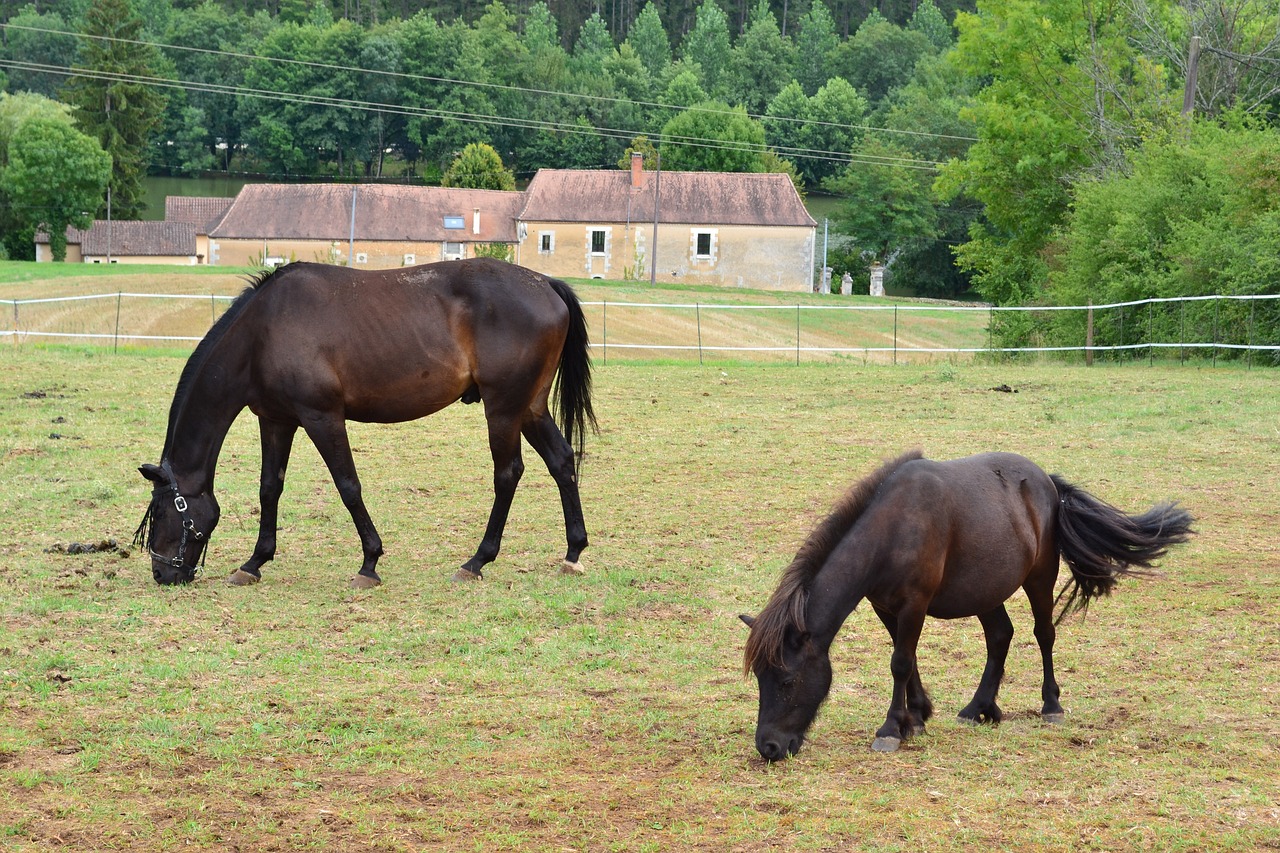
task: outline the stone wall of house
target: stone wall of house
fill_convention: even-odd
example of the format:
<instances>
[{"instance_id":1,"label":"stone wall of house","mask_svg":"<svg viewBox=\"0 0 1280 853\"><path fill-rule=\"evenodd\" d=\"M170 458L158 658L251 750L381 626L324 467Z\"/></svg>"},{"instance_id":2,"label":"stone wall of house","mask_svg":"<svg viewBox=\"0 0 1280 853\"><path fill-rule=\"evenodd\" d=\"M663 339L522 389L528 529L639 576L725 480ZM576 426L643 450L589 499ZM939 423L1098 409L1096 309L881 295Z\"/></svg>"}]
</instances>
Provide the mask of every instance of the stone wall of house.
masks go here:
<instances>
[{"instance_id":1,"label":"stone wall of house","mask_svg":"<svg viewBox=\"0 0 1280 853\"><path fill-rule=\"evenodd\" d=\"M809 292L813 285L814 229L801 227L703 226L659 224L656 281ZM519 245L516 262L555 277L650 281L654 230L652 223L526 222L524 238Z\"/></svg>"}]
</instances>

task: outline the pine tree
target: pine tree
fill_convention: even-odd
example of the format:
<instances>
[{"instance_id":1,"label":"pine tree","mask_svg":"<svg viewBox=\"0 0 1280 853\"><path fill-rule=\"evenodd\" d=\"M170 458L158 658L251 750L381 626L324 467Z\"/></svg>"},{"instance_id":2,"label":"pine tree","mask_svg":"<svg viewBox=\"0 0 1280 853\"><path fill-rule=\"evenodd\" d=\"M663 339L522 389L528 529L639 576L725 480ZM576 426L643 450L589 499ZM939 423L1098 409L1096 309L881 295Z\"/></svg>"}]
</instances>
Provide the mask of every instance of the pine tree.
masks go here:
<instances>
[{"instance_id":1,"label":"pine tree","mask_svg":"<svg viewBox=\"0 0 1280 853\"><path fill-rule=\"evenodd\" d=\"M150 161L153 136L162 123L168 96L143 79L156 77L161 58L155 47L143 41L143 22L134 12L128 0L94 0L85 15L85 36L77 75L70 79L63 99L73 107L73 116L83 132L96 139L112 158L112 173L109 185L110 215L117 219L138 218L144 206L142 181ZM101 212L108 212L105 198Z\"/></svg>"}]
</instances>

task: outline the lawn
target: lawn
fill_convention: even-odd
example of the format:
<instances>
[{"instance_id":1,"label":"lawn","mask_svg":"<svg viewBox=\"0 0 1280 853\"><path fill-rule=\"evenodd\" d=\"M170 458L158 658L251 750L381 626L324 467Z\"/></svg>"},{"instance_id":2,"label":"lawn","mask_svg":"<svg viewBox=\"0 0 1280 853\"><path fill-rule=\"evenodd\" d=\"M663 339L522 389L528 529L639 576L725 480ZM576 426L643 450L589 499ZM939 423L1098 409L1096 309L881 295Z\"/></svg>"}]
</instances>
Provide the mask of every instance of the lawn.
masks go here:
<instances>
[{"instance_id":1,"label":"lawn","mask_svg":"<svg viewBox=\"0 0 1280 853\"><path fill-rule=\"evenodd\" d=\"M237 420L222 451L217 490L224 514L199 581L185 589L154 586L147 559L128 545L150 493L135 467L158 460L168 406L183 360L170 354L9 345L0 348L0 617L0 845L16 850L762 850L1280 850L1280 541L1280 398L1275 371L1226 367L944 364L597 364L595 405L603 429L589 441L581 482L591 542L580 579L556 573L565 544L554 485L531 451L499 558L476 585L447 582L478 543L490 502L491 473L479 407L455 406L419 423L351 427L366 500L386 546L380 589L355 593L346 587L361 558L354 529L312 447L300 437L281 509L280 552L255 588L228 588L221 579L247 556L256 535L258 447L252 417ZM888 456L913 445L938 459L992 449L1015 450L1131 512L1174 498L1196 515L1198 536L1169 555L1159 575L1133 581L1060 628L1057 659L1067 722L1051 728L1038 722L1040 662L1021 595L1009 607L1017 631L1001 696L1007 719L1000 727L964 728L953 719L975 688L985 656L977 620L926 624L919 667L940 712L926 734L886 757L867 748L889 702L888 639L867 607L853 614L833 649L834 690L799 757L770 766L754 751L755 683L742 677L743 613L758 610L802 539L844 489Z\"/></svg>"}]
</instances>

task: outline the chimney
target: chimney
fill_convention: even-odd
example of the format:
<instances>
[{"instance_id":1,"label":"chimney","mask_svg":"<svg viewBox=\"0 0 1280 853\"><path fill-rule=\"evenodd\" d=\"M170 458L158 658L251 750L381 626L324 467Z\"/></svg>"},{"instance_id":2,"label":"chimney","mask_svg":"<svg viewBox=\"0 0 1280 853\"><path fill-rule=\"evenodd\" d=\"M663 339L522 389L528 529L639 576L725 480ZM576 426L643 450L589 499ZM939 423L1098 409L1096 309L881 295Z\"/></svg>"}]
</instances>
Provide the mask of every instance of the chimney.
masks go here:
<instances>
[{"instance_id":1,"label":"chimney","mask_svg":"<svg viewBox=\"0 0 1280 853\"><path fill-rule=\"evenodd\" d=\"M631 184L632 188L640 188L643 182L643 153L634 150L631 155Z\"/></svg>"},{"instance_id":2,"label":"chimney","mask_svg":"<svg viewBox=\"0 0 1280 853\"><path fill-rule=\"evenodd\" d=\"M480 234L480 208L473 208L473 234L478 235Z\"/></svg>"}]
</instances>

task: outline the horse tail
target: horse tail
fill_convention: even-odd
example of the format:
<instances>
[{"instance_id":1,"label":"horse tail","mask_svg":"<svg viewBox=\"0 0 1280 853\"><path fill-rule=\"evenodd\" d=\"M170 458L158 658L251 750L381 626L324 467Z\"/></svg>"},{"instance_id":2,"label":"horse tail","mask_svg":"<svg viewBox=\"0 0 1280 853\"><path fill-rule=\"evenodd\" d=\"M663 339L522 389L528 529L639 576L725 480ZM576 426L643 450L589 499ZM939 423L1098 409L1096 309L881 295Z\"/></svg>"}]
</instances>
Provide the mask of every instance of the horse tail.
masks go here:
<instances>
[{"instance_id":1,"label":"horse tail","mask_svg":"<svg viewBox=\"0 0 1280 853\"><path fill-rule=\"evenodd\" d=\"M598 432L598 425L591 402L592 382L592 368L587 323L577 295L567 283L556 279L549 279L550 285L565 303L569 313L569 326L564 346L561 353L557 378L553 393L552 405L557 411L561 429L578 457L582 456L588 427Z\"/></svg>"},{"instance_id":2,"label":"horse tail","mask_svg":"<svg viewBox=\"0 0 1280 853\"><path fill-rule=\"evenodd\" d=\"M1075 611L1085 611L1093 599L1109 594L1123 575L1140 573L1132 568L1152 569L1155 561L1166 553L1168 546L1185 542L1193 532L1190 527L1194 520L1190 513L1171 502L1158 504L1143 514L1132 516L1072 485L1057 475L1050 475L1060 497L1056 525L1058 548L1073 577L1056 598L1061 607L1056 623Z\"/></svg>"}]
</instances>

